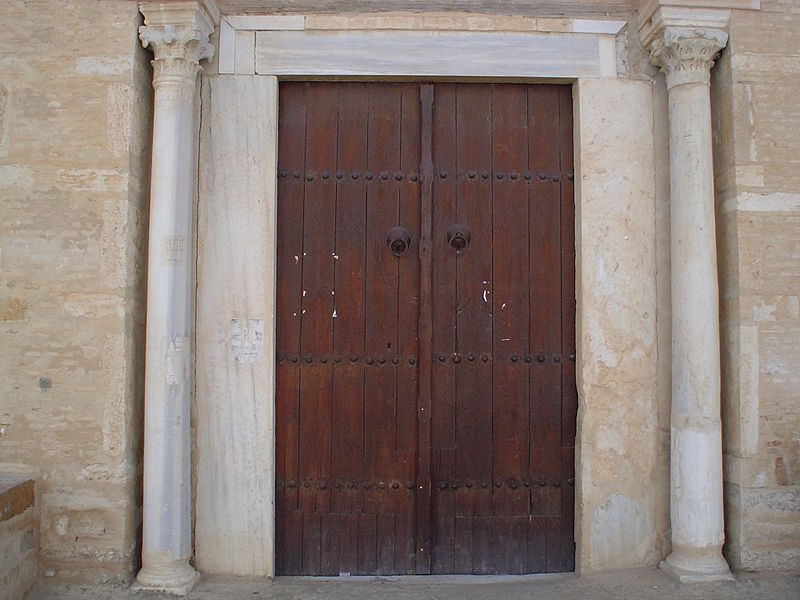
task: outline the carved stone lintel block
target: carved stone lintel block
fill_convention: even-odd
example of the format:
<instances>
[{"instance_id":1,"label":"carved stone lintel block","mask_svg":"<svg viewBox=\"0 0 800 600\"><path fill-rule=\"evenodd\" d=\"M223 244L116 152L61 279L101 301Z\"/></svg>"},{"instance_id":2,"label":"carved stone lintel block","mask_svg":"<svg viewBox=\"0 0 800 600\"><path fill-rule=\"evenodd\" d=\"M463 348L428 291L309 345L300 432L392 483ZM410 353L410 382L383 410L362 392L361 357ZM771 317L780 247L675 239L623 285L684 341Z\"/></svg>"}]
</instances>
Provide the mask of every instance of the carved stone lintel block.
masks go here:
<instances>
[{"instance_id":1,"label":"carved stone lintel block","mask_svg":"<svg viewBox=\"0 0 800 600\"><path fill-rule=\"evenodd\" d=\"M728 34L721 30L666 27L660 36L653 40L651 47L651 61L666 74L667 88L686 83L702 83L708 85L710 81L710 70L717 56L727 43Z\"/></svg>"}]
</instances>

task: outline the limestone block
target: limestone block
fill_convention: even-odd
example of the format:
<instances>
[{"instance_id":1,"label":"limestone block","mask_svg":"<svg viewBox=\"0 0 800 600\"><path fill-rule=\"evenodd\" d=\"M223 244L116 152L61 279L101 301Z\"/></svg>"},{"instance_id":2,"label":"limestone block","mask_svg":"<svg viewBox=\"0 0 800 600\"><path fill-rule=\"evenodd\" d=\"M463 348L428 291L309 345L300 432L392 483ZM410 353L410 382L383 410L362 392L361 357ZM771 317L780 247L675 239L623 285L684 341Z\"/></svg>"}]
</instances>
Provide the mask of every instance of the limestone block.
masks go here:
<instances>
[{"instance_id":1,"label":"limestone block","mask_svg":"<svg viewBox=\"0 0 800 600\"><path fill-rule=\"evenodd\" d=\"M0 522L6 521L22 513L29 508L33 506L35 498L34 491L34 480L24 476L18 476L0 475Z\"/></svg>"},{"instance_id":2,"label":"limestone block","mask_svg":"<svg viewBox=\"0 0 800 600\"><path fill-rule=\"evenodd\" d=\"M0 600L21 600L35 582L38 576L39 561L38 550L38 510L34 492L34 480L27 476L10 474L0 474Z\"/></svg>"},{"instance_id":3,"label":"limestone block","mask_svg":"<svg viewBox=\"0 0 800 600\"><path fill-rule=\"evenodd\" d=\"M22 321L27 320L29 308L29 302L23 298L13 298L0 298L0 321Z\"/></svg>"},{"instance_id":4,"label":"limestone block","mask_svg":"<svg viewBox=\"0 0 800 600\"><path fill-rule=\"evenodd\" d=\"M724 480L727 485L733 485L750 488L768 488L775 485L774 470L774 458L762 455L743 457L727 453L723 455L724 465Z\"/></svg>"},{"instance_id":5,"label":"limestone block","mask_svg":"<svg viewBox=\"0 0 800 600\"><path fill-rule=\"evenodd\" d=\"M0 189L17 188L30 189L33 185L33 181L34 177L32 168L23 165L0 165Z\"/></svg>"},{"instance_id":6,"label":"limestone block","mask_svg":"<svg viewBox=\"0 0 800 600\"><path fill-rule=\"evenodd\" d=\"M579 416L578 480L581 503L576 507L579 562L586 571L656 563L656 521L664 522L666 516L653 514L657 495L667 494L666 480L652 486L658 464L656 286L654 137L652 88L649 83L618 80L582 79L577 86L577 171L581 174L576 193L577 282L578 316L577 320Z\"/></svg>"},{"instance_id":7,"label":"limestone block","mask_svg":"<svg viewBox=\"0 0 800 600\"><path fill-rule=\"evenodd\" d=\"M798 74L786 74L766 82L754 82L749 85L754 127L751 155L756 155L759 164L764 168L764 186L773 191L797 191L800 187L800 114L796 100ZM800 64L800 55L786 58L788 63ZM800 28L800 18L796 27Z\"/></svg>"},{"instance_id":8,"label":"limestone block","mask_svg":"<svg viewBox=\"0 0 800 600\"><path fill-rule=\"evenodd\" d=\"M723 444L725 451L741 456L750 456L758 452L759 428L759 361L758 328L752 325L730 325L722 329L726 345L723 357L723 375L724 379L722 408Z\"/></svg>"},{"instance_id":9,"label":"limestone block","mask_svg":"<svg viewBox=\"0 0 800 600\"><path fill-rule=\"evenodd\" d=\"M133 69L133 55L129 53L115 56L111 55L91 56L78 56L75 60L75 72L80 75L107 76L114 76L124 74Z\"/></svg>"},{"instance_id":10,"label":"limestone block","mask_svg":"<svg viewBox=\"0 0 800 600\"><path fill-rule=\"evenodd\" d=\"M741 487L737 484L726 481L724 488L724 512L726 537L723 549L723 553L726 559L734 570L742 568L742 524Z\"/></svg>"},{"instance_id":11,"label":"limestone block","mask_svg":"<svg viewBox=\"0 0 800 600\"><path fill-rule=\"evenodd\" d=\"M798 25L800 17L796 10L792 11L787 3L783 3L786 7L771 8L763 5L762 10L755 14L736 11L732 13L730 24L731 32L731 48L734 54L762 54L768 56L794 50L796 54L800 54L800 29Z\"/></svg>"},{"instance_id":12,"label":"limestone block","mask_svg":"<svg viewBox=\"0 0 800 600\"><path fill-rule=\"evenodd\" d=\"M10 122L9 107L9 87L0 80L0 157L6 156L8 152L8 123Z\"/></svg>"},{"instance_id":13,"label":"limestone block","mask_svg":"<svg viewBox=\"0 0 800 600\"><path fill-rule=\"evenodd\" d=\"M796 321L800 320L800 297L794 295L772 294L750 294L741 296L740 303L741 319L755 323L764 322L777 322Z\"/></svg>"},{"instance_id":14,"label":"limestone block","mask_svg":"<svg viewBox=\"0 0 800 600\"><path fill-rule=\"evenodd\" d=\"M591 520L591 534L593 558L595 563L608 569L623 568L632 564L643 564L653 553L653 517L644 501L633 501L629 496L621 494L612 494L607 496L597 505Z\"/></svg>"},{"instance_id":15,"label":"limestone block","mask_svg":"<svg viewBox=\"0 0 800 600\"><path fill-rule=\"evenodd\" d=\"M277 79L272 77L218 76L203 79L202 120L200 155L197 346L197 484L196 565L203 572L243 575L273 575L274 552L274 294L277 128Z\"/></svg>"},{"instance_id":16,"label":"limestone block","mask_svg":"<svg viewBox=\"0 0 800 600\"><path fill-rule=\"evenodd\" d=\"M797 415L797 392L800 387L800 370L798 366L800 359L800 323L793 324L762 324L759 328L759 368L761 404L760 414L775 415L787 414L786 409Z\"/></svg>"}]
</instances>

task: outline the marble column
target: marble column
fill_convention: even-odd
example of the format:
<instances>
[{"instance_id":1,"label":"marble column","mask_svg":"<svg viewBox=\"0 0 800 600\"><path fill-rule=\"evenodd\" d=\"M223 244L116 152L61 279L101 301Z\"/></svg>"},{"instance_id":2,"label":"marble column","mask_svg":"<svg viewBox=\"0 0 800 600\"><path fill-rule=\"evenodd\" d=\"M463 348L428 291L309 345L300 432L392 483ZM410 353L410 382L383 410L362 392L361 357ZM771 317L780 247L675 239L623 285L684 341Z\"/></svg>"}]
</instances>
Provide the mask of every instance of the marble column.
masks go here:
<instances>
[{"instance_id":1,"label":"marble column","mask_svg":"<svg viewBox=\"0 0 800 600\"><path fill-rule=\"evenodd\" d=\"M727 35L723 30L665 27L651 44L651 60L666 73L670 135L671 300L672 306L672 381L670 509L672 536L672 552L660 566L683 582L732 578L721 551L724 540L720 398L720 359L718 285L715 229L710 98L710 72L714 59L727 42Z\"/></svg>"},{"instance_id":2,"label":"marble column","mask_svg":"<svg viewBox=\"0 0 800 600\"><path fill-rule=\"evenodd\" d=\"M182 595L188 592L200 576L189 563L191 555L190 402L194 304L193 220L196 188L197 138L196 92L200 61L211 57L214 49L207 41L219 17L211 4L198 0L170 2L140 2L140 8L146 19L138 34L143 44L153 50L154 119L150 200L145 381L145 424L142 568L137 576L138 587L162 590Z\"/></svg>"}]
</instances>

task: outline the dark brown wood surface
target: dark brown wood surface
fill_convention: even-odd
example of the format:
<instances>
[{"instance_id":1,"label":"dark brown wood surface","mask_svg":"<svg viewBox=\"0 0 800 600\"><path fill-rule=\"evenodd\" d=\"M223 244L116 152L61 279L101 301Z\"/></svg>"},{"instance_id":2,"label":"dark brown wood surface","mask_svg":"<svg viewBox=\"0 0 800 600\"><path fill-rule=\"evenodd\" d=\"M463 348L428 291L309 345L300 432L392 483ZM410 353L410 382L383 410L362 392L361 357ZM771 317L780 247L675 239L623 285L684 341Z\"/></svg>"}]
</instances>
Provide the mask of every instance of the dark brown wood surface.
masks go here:
<instances>
[{"instance_id":1,"label":"dark brown wood surface","mask_svg":"<svg viewBox=\"0 0 800 600\"><path fill-rule=\"evenodd\" d=\"M276 564L278 574L518 573L573 570L575 387L574 225L571 88L552 85L297 83L280 86L278 225ZM394 257L386 242L387 230L400 224L408 229L413 245L404 255ZM447 230L456 223L469 227L472 241L460 254L448 244Z\"/></svg>"}]
</instances>

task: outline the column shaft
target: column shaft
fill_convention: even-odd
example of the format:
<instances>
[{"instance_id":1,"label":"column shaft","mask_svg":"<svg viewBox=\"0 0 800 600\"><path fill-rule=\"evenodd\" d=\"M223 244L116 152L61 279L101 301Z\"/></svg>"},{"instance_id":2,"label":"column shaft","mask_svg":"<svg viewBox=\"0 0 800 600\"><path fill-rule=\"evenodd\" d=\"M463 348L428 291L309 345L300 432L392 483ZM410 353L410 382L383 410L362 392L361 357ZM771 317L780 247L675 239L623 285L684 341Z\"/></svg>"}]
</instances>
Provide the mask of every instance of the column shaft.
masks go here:
<instances>
[{"instance_id":1,"label":"column shaft","mask_svg":"<svg viewBox=\"0 0 800 600\"><path fill-rule=\"evenodd\" d=\"M192 582L197 575L188 563L191 553L189 428L190 424L190 385L192 302L192 228L194 171L192 167L193 129L192 90L156 88L155 104L150 213L146 347L144 483L143 520L143 568L139 576L140 583L153 582L165 577L174 584L183 585Z\"/></svg>"},{"instance_id":2,"label":"column shaft","mask_svg":"<svg viewBox=\"0 0 800 600\"><path fill-rule=\"evenodd\" d=\"M724 538L721 454L719 313L715 229L709 88L704 84L683 84L669 90L671 181L671 269L672 329L671 487L671 512L673 555L689 554L696 561L698 549L719 555Z\"/></svg>"},{"instance_id":3,"label":"column shaft","mask_svg":"<svg viewBox=\"0 0 800 600\"><path fill-rule=\"evenodd\" d=\"M721 552L724 537L720 400L720 362L718 285L714 206L711 121L709 80L713 59L728 39L723 31L692 30L667 27L652 48L653 61L666 72L669 101L670 145L671 288L672 316L672 381L670 509L672 535L672 552L661 566L682 581L701 581L732 577Z\"/></svg>"},{"instance_id":4,"label":"column shaft","mask_svg":"<svg viewBox=\"0 0 800 600\"><path fill-rule=\"evenodd\" d=\"M200 576L189 563L192 556L191 529L190 406L193 357L194 277L193 221L196 183L196 83L200 60L210 57L212 50L207 41L213 25L205 4L197 1L178 3L141 3L147 24L139 29L143 45L152 47L155 55L153 84L155 89L150 205L147 292L143 527L142 568L137 577L139 587L186 595Z\"/></svg>"}]
</instances>

